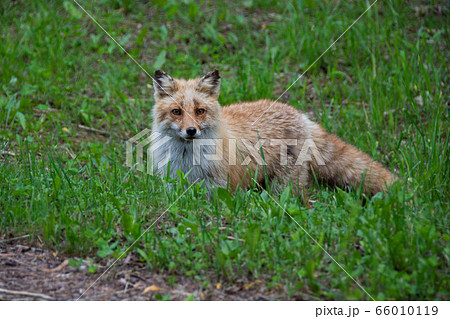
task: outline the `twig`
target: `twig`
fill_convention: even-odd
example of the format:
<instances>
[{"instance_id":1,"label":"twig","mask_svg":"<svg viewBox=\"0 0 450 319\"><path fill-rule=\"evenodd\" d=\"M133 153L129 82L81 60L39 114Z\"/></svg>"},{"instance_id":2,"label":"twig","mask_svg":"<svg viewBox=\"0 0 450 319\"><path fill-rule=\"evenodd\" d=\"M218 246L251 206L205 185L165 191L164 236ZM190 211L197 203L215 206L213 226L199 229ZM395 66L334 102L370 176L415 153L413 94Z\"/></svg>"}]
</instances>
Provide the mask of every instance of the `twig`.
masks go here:
<instances>
[{"instance_id":1,"label":"twig","mask_svg":"<svg viewBox=\"0 0 450 319\"><path fill-rule=\"evenodd\" d=\"M60 265L56 267L51 269L45 268L40 268L39 270L46 272L59 272L68 265L69 265L69 261L68 259L64 261L60 264Z\"/></svg>"},{"instance_id":2,"label":"twig","mask_svg":"<svg viewBox=\"0 0 450 319\"><path fill-rule=\"evenodd\" d=\"M11 290L0 288L0 293L3 293L15 295L21 295L26 296L35 297L48 300L54 300L54 298L50 296L44 294L28 292L26 291L19 291Z\"/></svg>"},{"instance_id":3,"label":"twig","mask_svg":"<svg viewBox=\"0 0 450 319\"><path fill-rule=\"evenodd\" d=\"M56 112L57 110L58 109L50 108L45 110L41 109L33 108L33 111L36 112L35 114L34 114L32 115L38 115L47 114L52 112ZM37 113L39 113L37 114L36 113Z\"/></svg>"},{"instance_id":4,"label":"twig","mask_svg":"<svg viewBox=\"0 0 450 319\"><path fill-rule=\"evenodd\" d=\"M97 133L103 135L109 136L112 134L106 131L100 130L93 128L89 127L79 124L78 127L85 130Z\"/></svg>"},{"instance_id":5,"label":"twig","mask_svg":"<svg viewBox=\"0 0 450 319\"><path fill-rule=\"evenodd\" d=\"M227 239L232 240L236 240L236 238L232 236L227 236ZM243 242L245 241L242 239L238 239L238 241Z\"/></svg>"},{"instance_id":6,"label":"twig","mask_svg":"<svg viewBox=\"0 0 450 319\"><path fill-rule=\"evenodd\" d=\"M143 278L138 275L134 274L130 274L130 277L133 277L138 279L143 282L147 282L147 280Z\"/></svg>"},{"instance_id":7,"label":"twig","mask_svg":"<svg viewBox=\"0 0 450 319\"><path fill-rule=\"evenodd\" d=\"M18 260L14 259L10 257L8 257L7 260L11 261L20 265L27 265L27 264ZM11 265L14 266L16 265Z\"/></svg>"},{"instance_id":8,"label":"twig","mask_svg":"<svg viewBox=\"0 0 450 319\"><path fill-rule=\"evenodd\" d=\"M0 242L7 242L20 239L27 238L31 235L28 235L30 234L18 237L15 237L13 238L0 240Z\"/></svg>"},{"instance_id":9,"label":"twig","mask_svg":"<svg viewBox=\"0 0 450 319\"><path fill-rule=\"evenodd\" d=\"M5 155L16 156L16 154L12 152L6 151L2 151L1 150L0 155Z\"/></svg>"},{"instance_id":10,"label":"twig","mask_svg":"<svg viewBox=\"0 0 450 319\"><path fill-rule=\"evenodd\" d=\"M69 148L70 147L65 146L67 147L64 147L64 148L67 152L69 155L71 159L75 159L76 157L71 151Z\"/></svg>"}]
</instances>

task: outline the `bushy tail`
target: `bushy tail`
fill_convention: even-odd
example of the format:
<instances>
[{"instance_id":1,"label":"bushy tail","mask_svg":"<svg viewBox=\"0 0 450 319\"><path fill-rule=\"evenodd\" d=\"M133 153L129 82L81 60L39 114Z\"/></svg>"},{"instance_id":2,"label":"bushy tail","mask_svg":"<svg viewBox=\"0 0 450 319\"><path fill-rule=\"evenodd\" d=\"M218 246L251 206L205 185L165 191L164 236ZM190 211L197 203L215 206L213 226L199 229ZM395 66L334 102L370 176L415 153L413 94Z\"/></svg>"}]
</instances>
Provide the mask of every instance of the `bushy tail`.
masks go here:
<instances>
[{"instance_id":1,"label":"bushy tail","mask_svg":"<svg viewBox=\"0 0 450 319\"><path fill-rule=\"evenodd\" d=\"M311 166L315 174L318 179L332 185L336 185L343 188L347 186L360 187L362 182L364 181L363 189L366 194L373 195L380 191L384 191L396 178L390 171L386 169L378 162L374 161L371 157L355 148L355 147L344 142L336 136L328 133L321 127L318 125L311 132L313 140L323 160L319 163L314 157Z\"/></svg>"}]
</instances>

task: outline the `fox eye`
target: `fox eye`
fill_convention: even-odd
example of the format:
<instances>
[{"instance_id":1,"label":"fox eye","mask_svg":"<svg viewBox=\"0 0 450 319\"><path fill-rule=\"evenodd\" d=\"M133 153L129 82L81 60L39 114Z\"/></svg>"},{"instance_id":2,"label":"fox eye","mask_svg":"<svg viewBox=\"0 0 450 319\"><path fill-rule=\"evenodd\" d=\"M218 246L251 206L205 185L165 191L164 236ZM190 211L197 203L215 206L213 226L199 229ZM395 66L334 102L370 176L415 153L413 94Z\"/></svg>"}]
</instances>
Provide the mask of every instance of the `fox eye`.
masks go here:
<instances>
[{"instance_id":1,"label":"fox eye","mask_svg":"<svg viewBox=\"0 0 450 319\"><path fill-rule=\"evenodd\" d=\"M201 115L205 113L205 109L201 108L200 108L196 110L196 115Z\"/></svg>"},{"instance_id":2,"label":"fox eye","mask_svg":"<svg viewBox=\"0 0 450 319\"><path fill-rule=\"evenodd\" d=\"M173 109L171 112L173 115L180 116L182 112L181 111L180 109Z\"/></svg>"}]
</instances>

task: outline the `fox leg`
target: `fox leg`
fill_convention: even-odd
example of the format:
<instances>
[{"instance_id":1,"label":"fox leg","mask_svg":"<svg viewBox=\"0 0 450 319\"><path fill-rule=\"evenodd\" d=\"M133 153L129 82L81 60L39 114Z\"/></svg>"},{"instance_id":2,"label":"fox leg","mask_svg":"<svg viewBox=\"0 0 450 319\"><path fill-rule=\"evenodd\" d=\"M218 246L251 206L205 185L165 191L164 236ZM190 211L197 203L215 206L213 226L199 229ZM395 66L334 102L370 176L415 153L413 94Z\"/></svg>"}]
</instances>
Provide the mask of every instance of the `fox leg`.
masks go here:
<instances>
[{"instance_id":1,"label":"fox leg","mask_svg":"<svg viewBox=\"0 0 450 319\"><path fill-rule=\"evenodd\" d=\"M312 208L310 204L309 205L309 200L307 192L307 186L310 176L309 172L310 170L308 163L304 163L301 168L299 173L298 180L298 196L303 202L308 209Z\"/></svg>"},{"instance_id":2,"label":"fox leg","mask_svg":"<svg viewBox=\"0 0 450 319\"><path fill-rule=\"evenodd\" d=\"M336 136L328 133L324 129L315 123L315 127L311 128L311 135L314 143L320 156L312 156L311 168L318 179L332 185L336 185L343 188L347 186L360 187L362 183L365 194L373 195L386 189L387 185L391 184L396 178L392 173L370 157L353 146L346 143Z\"/></svg>"},{"instance_id":3,"label":"fox leg","mask_svg":"<svg viewBox=\"0 0 450 319\"><path fill-rule=\"evenodd\" d=\"M310 178L310 164L307 162L302 163L302 165L295 165L296 159L294 157L289 159L289 163L287 167L278 175L281 176L281 185L283 185L283 188L292 183L292 191L294 196L300 198L307 208L311 209L308 199L307 188Z\"/></svg>"}]
</instances>

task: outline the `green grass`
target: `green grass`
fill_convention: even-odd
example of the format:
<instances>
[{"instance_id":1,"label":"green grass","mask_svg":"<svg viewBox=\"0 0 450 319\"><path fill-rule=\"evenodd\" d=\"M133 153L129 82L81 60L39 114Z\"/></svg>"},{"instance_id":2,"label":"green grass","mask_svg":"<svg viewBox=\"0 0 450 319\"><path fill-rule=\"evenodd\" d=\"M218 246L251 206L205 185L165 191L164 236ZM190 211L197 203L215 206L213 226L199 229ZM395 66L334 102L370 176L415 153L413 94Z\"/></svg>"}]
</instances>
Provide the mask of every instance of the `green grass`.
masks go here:
<instances>
[{"instance_id":1,"label":"green grass","mask_svg":"<svg viewBox=\"0 0 450 319\"><path fill-rule=\"evenodd\" d=\"M380 1L281 98L297 107L326 128L382 162L405 181L394 185L389 192L367 199L356 190L348 192L316 185L311 191L315 209L309 210L286 192L280 195L244 190L232 195L220 189L209 199L198 185L192 186L181 199L183 181L173 181L174 187L167 192L160 178L129 170L125 164L125 140L151 125L152 94L151 81L72 1L4 1L0 6L0 152L12 152L0 156L0 238L30 234L32 240L41 239L47 247L81 258L95 257L100 264L118 257L169 206L168 211L129 252L138 254L150 269L177 276L190 276L206 287L220 280L225 285L262 279L268 290L284 286L284 298L327 299L370 299L280 208L269 196L273 196L376 300L449 299L449 131L448 8L443 1ZM227 1L156 1L99 0L79 2L151 73L161 67L173 76L191 78L218 67L223 77L220 100L222 104L262 98L276 99L368 6L367 1L244 1L230 7ZM80 128L80 124L110 133L99 134Z\"/></svg>"}]
</instances>

